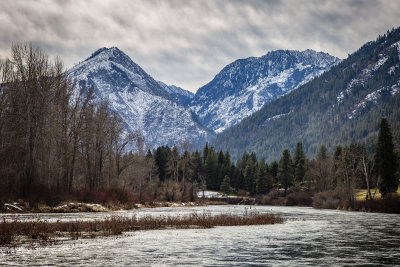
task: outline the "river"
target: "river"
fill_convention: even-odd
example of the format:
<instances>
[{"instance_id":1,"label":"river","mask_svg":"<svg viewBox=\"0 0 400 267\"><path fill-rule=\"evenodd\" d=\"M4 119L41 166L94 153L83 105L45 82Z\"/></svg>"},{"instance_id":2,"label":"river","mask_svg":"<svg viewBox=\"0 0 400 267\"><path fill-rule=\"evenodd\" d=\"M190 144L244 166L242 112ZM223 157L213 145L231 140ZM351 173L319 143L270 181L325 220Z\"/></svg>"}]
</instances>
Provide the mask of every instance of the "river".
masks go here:
<instances>
[{"instance_id":1,"label":"river","mask_svg":"<svg viewBox=\"0 0 400 267\"><path fill-rule=\"evenodd\" d=\"M242 214L247 211L256 210L261 213L270 213L279 214L288 220L283 224L251 226L218 227L210 229L154 230L125 233L121 236L113 237L67 241L58 244L35 249L19 248L10 253L0 252L0 266L155 266L400 266L400 215L394 214L367 213L317 209L298 207L256 206L207 206L205 207L184 207L145 209L107 213L43 214L38 215L30 214L17 215L1 214L0 219L10 220L17 217L21 220L41 219L50 221L55 220L96 219L112 215L129 216L133 214L158 216L163 215L180 215L196 212L200 213L204 212L213 214L224 213Z\"/></svg>"}]
</instances>

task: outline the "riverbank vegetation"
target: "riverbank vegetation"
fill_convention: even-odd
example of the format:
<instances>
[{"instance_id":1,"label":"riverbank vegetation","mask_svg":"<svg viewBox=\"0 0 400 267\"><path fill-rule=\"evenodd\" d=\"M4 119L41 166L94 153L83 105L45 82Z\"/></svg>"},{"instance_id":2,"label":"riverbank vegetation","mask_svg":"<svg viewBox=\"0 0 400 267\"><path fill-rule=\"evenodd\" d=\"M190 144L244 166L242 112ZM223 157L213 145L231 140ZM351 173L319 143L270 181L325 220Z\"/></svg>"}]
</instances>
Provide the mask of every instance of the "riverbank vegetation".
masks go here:
<instances>
[{"instance_id":1,"label":"riverbank vegetation","mask_svg":"<svg viewBox=\"0 0 400 267\"><path fill-rule=\"evenodd\" d=\"M195 213L183 216L160 216L156 217L148 216L139 216L127 217L115 216L100 220L84 221L51 222L43 221L6 221L0 222L0 246L6 247L17 246L31 242L38 242L42 244L49 244L66 239L91 238L102 236L106 236L121 235L121 233L142 230L153 230L170 228L175 229L206 228L211 228L217 226L263 225L281 223L285 222L282 217L271 214L263 214L255 212L247 212L242 215L225 214L213 215L206 213L199 214Z\"/></svg>"},{"instance_id":2,"label":"riverbank vegetation","mask_svg":"<svg viewBox=\"0 0 400 267\"><path fill-rule=\"evenodd\" d=\"M59 61L50 62L44 52L32 46L14 45L10 59L6 59L0 66L0 208L6 212L19 209L7 203L19 203L28 210L35 210L44 205L55 207L72 201L101 204L108 208L134 208L136 203L173 202L190 202L196 200L196 190L219 190L245 198L252 197L257 204L291 205L353 209L364 205L366 211L383 205L371 204L377 200L370 188L378 188L386 202L397 203L396 191L399 183L399 169L400 134L393 137L386 119L382 119L380 130L375 146L356 143L337 146L334 151L328 151L324 145L319 148L315 159L306 158L302 142L298 143L293 155L285 148L279 161L267 162L263 159L258 159L255 153L245 153L233 163L229 152L217 151L207 143L201 150L195 150L190 143L184 141L171 147L162 146L152 150L147 147L145 139L139 131L129 134L125 132L123 123L117 115L111 112L106 102L94 102L93 89L83 84L76 84L70 79ZM357 189L366 189L367 200L356 200Z\"/></svg>"}]
</instances>

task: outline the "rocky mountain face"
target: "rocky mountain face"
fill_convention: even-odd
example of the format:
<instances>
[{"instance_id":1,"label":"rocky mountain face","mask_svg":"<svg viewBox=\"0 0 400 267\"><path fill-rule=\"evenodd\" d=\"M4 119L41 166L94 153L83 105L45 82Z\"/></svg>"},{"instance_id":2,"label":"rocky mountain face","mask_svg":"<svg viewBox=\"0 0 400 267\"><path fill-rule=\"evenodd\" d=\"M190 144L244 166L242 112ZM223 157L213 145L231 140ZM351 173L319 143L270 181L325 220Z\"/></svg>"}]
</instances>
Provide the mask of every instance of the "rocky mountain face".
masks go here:
<instances>
[{"instance_id":1,"label":"rocky mountain face","mask_svg":"<svg viewBox=\"0 0 400 267\"><path fill-rule=\"evenodd\" d=\"M354 53L317 78L308 83L270 103L257 112L244 119L238 124L217 136L214 144L216 148L230 151L233 158L239 157L244 151L255 152L260 157L264 157L268 160L276 160L280 158L283 149L288 148L294 151L297 142L302 142L306 152L309 156L314 156L319 146L324 145L332 152L337 145L352 142L367 142L371 148L374 144L381 118L385 116L391 125L394 132L400 132L400 27L382 36L378 37L376 41L367 43Z\"/></svg>"},{"instance_id":2,"label":"rocky mountain face","mask_svg":"<svg viewBox=\"0 0 400 267\"><path fill-rule=\"evenodd\" d=\"M252 57L238 60L228 65L219 73L215 77L212 81L198 90L189 105L192 111L196 113L200 118L204 125L218 133L239 122L244 118L261 109L263 105L272 101L286 94L317 77L329 69L341 60L328 54L311 50L299 51L278 50L269 53L261 57Z\"/></svg>"},{"instance_id":3,"label":"rocky mountain face","mask_svg":"<svg viewBox=\"0 0 400 267\"><path fill-rule=\"evenodd\" d=\"M167 85L164 83L160 81L158 81L159 85L164 88L167 92L171 94L176 101L186 107L187 107L189 103L190 103L194 96L195 95L191 92L177 86L171 85Z\"/></svg>"},{"instance_id":4,"label":"rocky mountain face","mask_svg":"<svg viewBox=\"0 0 400 267\"><path fill-rule=\"evenodd\" d=\"M131 60L128 56L116 47L111 48L102 48L94 52L91 56L68 71L69 75L76 80L78 85L85 81L88 87L93 86L96 101L108 101L111 109L118 113L124 121L128 133L139 129L145 138L145 142L152 147L177 144L185 140L195 144L203 144L215 135L202 125L195 114L182 105L192 95L176 88L166 87L157 82L138 65Z\"/></svg>"}]
</instances>

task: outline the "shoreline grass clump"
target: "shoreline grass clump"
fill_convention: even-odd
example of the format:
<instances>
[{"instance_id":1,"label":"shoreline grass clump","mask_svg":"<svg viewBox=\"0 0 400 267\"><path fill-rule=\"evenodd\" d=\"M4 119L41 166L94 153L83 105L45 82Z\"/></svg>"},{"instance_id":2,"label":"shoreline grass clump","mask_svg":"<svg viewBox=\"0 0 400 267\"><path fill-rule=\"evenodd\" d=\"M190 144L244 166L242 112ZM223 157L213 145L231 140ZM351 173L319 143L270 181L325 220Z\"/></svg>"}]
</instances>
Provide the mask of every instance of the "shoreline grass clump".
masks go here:
<instances>
[{"instance_id":1,"label":"shoreline grass clump","mask_svg":"<svg viewBox=\"0 0 400 267\"><path fill-rule=\"evenodd\" d=\"M285 222L282 217L271 214L263 214L256 212L246 213L242 215L225 214L213 215L206 213L200 214L196 213L180 216L161 216L157 217L149 216L134 216L130 217L114 216L101 220L79 221L64 221L51 222L38 220L36 221L9 221L3 220L0 224L0 247L19 246L31 242L49 243L69 239L75 240L81 238L91 238L103 236L109 236L120 235L124 232L129 232L141 230L173 229L210 228L217 226L263 225L281 223Z\"/></svg>"}]
</instances>

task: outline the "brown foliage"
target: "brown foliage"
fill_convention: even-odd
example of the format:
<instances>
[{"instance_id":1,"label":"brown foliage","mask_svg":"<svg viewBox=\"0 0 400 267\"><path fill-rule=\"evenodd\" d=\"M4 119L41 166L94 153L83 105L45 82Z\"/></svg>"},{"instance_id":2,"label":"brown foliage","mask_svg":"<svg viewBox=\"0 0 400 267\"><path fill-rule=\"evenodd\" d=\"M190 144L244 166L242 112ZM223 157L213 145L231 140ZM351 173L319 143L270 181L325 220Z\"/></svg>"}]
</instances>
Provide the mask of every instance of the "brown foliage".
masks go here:
<instances>
[{"instance_id":1,"label":"brown foliage","mask_svg":"<svg viewBox=\"0 0 400 267\"><path fill-rule=\"evenodd\" d=\"M360 211L377 212L396 213L400 213L400 196L395 194L393 195L385 198L379 199L372 199L361 201L355 201L354 206L354 210Z\"/></svg>"},{"instance_id":2,"label":"brown foliage","mask_svg":"<svg viewBox=\"0 0 400 267\"><path fill-rule=\"evenodd\" d=\"M205 213L201 214L195 213L189 215L173 217L169 216L151 217L152 216L136 217L120 217L116 216L110 217L104 220L84 221L57 222L35 221L31 222L13 221L12 222L4 221L0 223L0 246L9 246L17 236L24 236L31 239L52 240L58 236L68 236L72 239L83 238L89 238L97 236L103 236L118 235L128 231L159 229L163 229L168 227L179 228L191 228L195 227L204 228L211 228L217 226L259 225L283 223L284 219L278 216L271 214L262 214L254 212L246 213L241 216L228 214L212 215Z\"/></svg>"}]
</instances>

